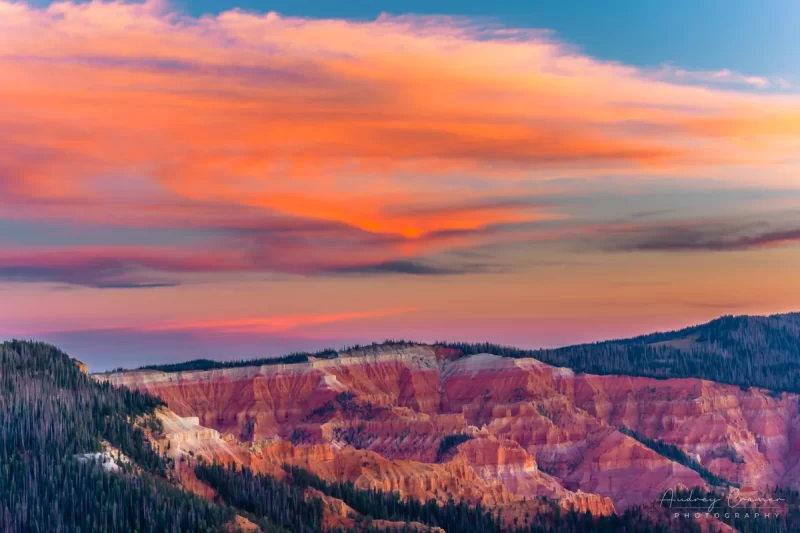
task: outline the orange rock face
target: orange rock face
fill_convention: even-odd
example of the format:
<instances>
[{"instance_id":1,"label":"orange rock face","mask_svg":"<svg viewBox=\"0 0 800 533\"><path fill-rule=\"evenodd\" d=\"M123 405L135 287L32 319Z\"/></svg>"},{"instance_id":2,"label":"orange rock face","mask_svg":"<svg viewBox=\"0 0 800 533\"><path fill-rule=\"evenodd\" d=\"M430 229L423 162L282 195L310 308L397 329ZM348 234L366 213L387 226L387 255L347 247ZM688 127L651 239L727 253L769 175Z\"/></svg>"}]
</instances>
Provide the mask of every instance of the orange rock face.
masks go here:
<instances>
[{"instance_id":1,"label":"orange rock face","mask_svg":"<svg viewBox=\"0 0 800 533\"><path fill-rule=\"evenodd\" d=\"M88 374L88 366L84 363L76 359L72 359L75 365L79 368L82 373L87 374Z\"/></svg>"},{"instance_id":2,"label":"orange rock face","mask_svg":"<svg viewBox=\"0 0 800 533\"><path fill-rule=\"evenodd\" d=\"M278 471L283 463L300 465L327 479L352 481L359 486L393 490L421 499L463 499L511 510L520 516L536 495L558 499L564 507L604 514L653 500L675 485L705 486L698 473L666 458L616 429L624 425L645 437L659 439L678 446L714 473L750 488L794 484L800 481L800 423L797 395L784 394L780 396L694 379L660 380L614 376L581 375L531 359L509 359L486 354L463 357L451 350L421 345L379 346L343 353L335 360L312 360L308 363L173 373L138 371L97 376L161 396L179 417L198 417L181 423L215 430L214 436L173 423L176 447L223 460L234 460L266 472ZM470 437L449 450L442 444L445 437L464 434Z\"/></svg>"}]
</instances>

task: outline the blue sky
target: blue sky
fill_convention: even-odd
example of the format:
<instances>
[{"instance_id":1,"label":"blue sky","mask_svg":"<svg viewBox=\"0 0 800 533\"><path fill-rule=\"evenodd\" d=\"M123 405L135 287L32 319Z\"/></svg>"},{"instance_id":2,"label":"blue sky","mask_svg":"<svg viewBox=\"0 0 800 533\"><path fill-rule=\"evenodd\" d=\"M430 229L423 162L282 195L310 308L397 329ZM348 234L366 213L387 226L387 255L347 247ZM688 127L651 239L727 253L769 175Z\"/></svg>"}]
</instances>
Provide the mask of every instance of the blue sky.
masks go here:
<instances>
[{"instance_id":1,"label":"blue sky","mask_svg":"<svg viewBox=\"0 0 800 533\"><path fill-rule=\"evenodd\" d=\"M595 0L507 0L485 1L434 0L332 1L310 0L185 0L174 3L193 15L216 13L236 7L259 12L274 11L284 15L331 18L373 19L382 13L401 14L405 13L458 15L490 18L510 27L546 28L554 31L560 39L578 46L583 52L595 57L640 66L650 66L668 62L690 69L733 69L752 75L800 75L800 3L792 0L672 0L668 1L628 0L599 1Z\"/></svg>"}]
</instances>

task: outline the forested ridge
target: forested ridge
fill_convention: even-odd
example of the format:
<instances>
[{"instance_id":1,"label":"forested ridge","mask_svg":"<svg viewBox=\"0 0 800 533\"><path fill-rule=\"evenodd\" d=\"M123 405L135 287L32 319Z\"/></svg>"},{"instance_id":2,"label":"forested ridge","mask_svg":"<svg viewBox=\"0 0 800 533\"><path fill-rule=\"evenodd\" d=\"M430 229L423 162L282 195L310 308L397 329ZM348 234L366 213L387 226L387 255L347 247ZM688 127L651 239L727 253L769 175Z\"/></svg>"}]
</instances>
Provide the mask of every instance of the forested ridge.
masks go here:
<instances>
[{"instance_id":1,"label":"forested ridge","mask_svg":"<svg viewBox=\"0 0 800 533\"><path fill-rule=\"evenodd\" d=\"M169 373L189 371L199 371L243 367L254 366L288 364L294 364L308 362L310 357L314 357L320 359L327 359L336 358L339 353L331 349L327 349L312 353L308 352L299 352L279 357L264 358L245 360L223 361L217 361L206 359L197 359L184 362L155 365L148 365L140 367L136 370L155 370ZM125 371L121 368L116 371Z\"/></svg>"},{"instance_id":2,"label":"forested ridge","mask_svg":"<svg viewBox=\"0 0 800 533\"><path fill-rule=\"evenodd\" d=\"M672 444L657 439L653 439L645 437L633 430L624 426L620 426L619 431L624 434L635 439L649 448L661 455L679 463L697 472L709 485L719 487L739 487L739 485L713 473L706 468L695 459L691 457L680 448Z\"/></svg>"},{"instance_id":3,"label":"forested ridge","mask_svg":"<svg viewBox=\"0 0 800 533\"><path fill-rule=\"evenodd\" d=\"M295 352L284 356L225 361L218 361L206 359L198 359L175 363L141 366L136 370L155 370L170 373L188 371L197 371L269 365L306 363L312 359L335 359L339 357L339 351L329 348L313 352ZM402 340L386 340L380 343L372 343L368 345L355 344L342 348L340 352L374 349L384 346L402 346L416 343ZM123 367L113 371L126 371Z\"/></svg>"},{"instance_id":4,"label":"forested ridge","mask_svg":"<svg viewBox=\"0 0 800 533\"><path fill-rule=\"evenodd\" d=\"M341 500L368 518L420 523L432 527L440 527L448 533L472 533L477 531L488 533L575 533L583 532L664 533L677 529L686 533L701 532L700 527L692 521L679 518L670 522L660 515L647 514L640 508L636 507L618 515L594 517L589 513L562 510L556 503L545 498L537 498L543 512L524 516L521 520L517 517L510 526L499 514L478 504L472 505L462 501L456 502L451 498L445 505L433 500L426 502L401 497L399 493L360 489L350 482L328 482L300 467L284 467L290 475L293 483L301 487L311 487L327 495Z\"/></svg>"},{"instance_id":5,"label":"forested ridge","mask_svg":"<svg viewBox=\"0 0 800 533\"><path fill-rule=\"evenodd\" d=\"M629 339L607 341L555 349L528 350L487 343L439 343L444 346L459 350L465 355L484 353L516 358L535 358L550 365L570 368L578 372L606 375L610 374L641 376L657 378L700 378L739 386L743 388L754 386L780 391L800 392L800 313L769 316L725 316L708 323L676 331L650 334Z\"/></svg>"},{"instance_id":6,"label":"forested ridge","mask_svg":"<svg viewBox=\"0 0 800 533\"><path fill-rule=\"evenodd\" d=\"M64 353L47 344L12 341L0 345L0 530L7 533L26 532L138 532L219 531L233 516L232 511L195 497L173 487L163 478L167 467L166 461L151 448L143 431L130 422L137 417L154 426L153 410L162 403L157 398L92 380ZM136 473L107 474L91 461L78 461L76 455L102 451L102 441L106 441L121 451L143 470Z\"/></svg>"},{"instance_id":7,"label":"forested ridge","mask_svg":"<svg viewBox=\"0 0 800 533\"><path fill-rule=\"evenodd\" d=\"M701 532L700 527L692 521L681 518L669 521L666 516L648 514L640 508L631 509L619 515L594 517L589 513L562 510L556 503L543 498L539 500L543 512L526 516L509 526L494 510L450 499L445 505L432 500L425 502L401 497L398 493L361 489L349 482L328 482L301 468L285 466L291 485L285 484L268 475L253 472L245 467L200 463L196 467L196 475L216 490L220 497L257 517L265 517L293 532L308 533L320 530L321 503L317 498L303 503L291 494L299 495L307 488L316 489L325 495L341 500L357 512L355 530L366 533L377 533L390 530L394 533L411 533L418 530L409 525L414 522L430 528L439 527L450 533L573 533L593 532L610 533L666 533L678 527L680 531L688 533ZM408 524L389 529L374 525L378 519Z\"/></svg>"},{"instance_id":8,"label":"forested ridge","mask_svg":"<svg viewBox=\"0 0 800 533\"><path fill-rule=\"evenodd\" d=\"M578 372L605 375L613 374L650 377L663 379L691 377L705 379L747 388L753 386L779 391L800 392L800 312L768 316L724 316L708 323L669 332L655 333L627 339L612 340L553 349L524 349L489 343L438 342L434 345L455 349L463 355L486 353L515 358L535 358L550 365L570 368ZM308 362L309 358L330 359L340 356L336 350L328 349L313 353L296 353L282 357L222 362L203 359L164 365L152 365L140 368L172 372ZM416 343L399 340L389 340L382 343L344 348L341 352Z\"/></svg>"},{"instance_id":9,"label":"forested ridge","mask_svg":"<svg viewBox=\"0 0 800 533\"><path fill-rule=\"evenodd\" d=\"M260 519L267 519L277 526L274 531L284 531L296 533L312 533L321 530L322 518L321 500L317 499L306 501L301 490L294 486L266 475L253 473L249 468L240 468L235 464L225 466L217 464L209 465L201 461L195 468L197 477L216 490L219 497L231 505L241 509Z\"/></svg>"}]
</instances>

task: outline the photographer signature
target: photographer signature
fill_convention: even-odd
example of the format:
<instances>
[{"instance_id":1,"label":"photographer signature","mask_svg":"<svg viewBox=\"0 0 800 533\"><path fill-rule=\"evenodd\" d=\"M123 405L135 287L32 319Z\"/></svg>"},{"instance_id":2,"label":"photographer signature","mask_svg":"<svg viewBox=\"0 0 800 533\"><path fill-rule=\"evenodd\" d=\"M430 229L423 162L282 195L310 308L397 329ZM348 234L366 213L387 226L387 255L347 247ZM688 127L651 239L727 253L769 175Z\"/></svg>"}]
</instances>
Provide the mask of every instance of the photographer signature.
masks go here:
<instances>
[{"instance_id":1,"label":"photographer signature","mask_svg":"<svg viewBox=\"0 0 800 533\"><path fill-rule=\"evenodd\" d=\"M759 497L746 497L741 494L738 488L732 488L726 498L718 498L715 494L705 495L695 495L695 491L693 488L686 496L678 495L676 489L670 488L665 491L660 500L660 505L663 507L673 508L674 507L681 508L706 506L709 513L721 502L726 501L728 508L739 508L750 505L761 506L786 501L784 498Z\"/></svg>"}]
</instances>

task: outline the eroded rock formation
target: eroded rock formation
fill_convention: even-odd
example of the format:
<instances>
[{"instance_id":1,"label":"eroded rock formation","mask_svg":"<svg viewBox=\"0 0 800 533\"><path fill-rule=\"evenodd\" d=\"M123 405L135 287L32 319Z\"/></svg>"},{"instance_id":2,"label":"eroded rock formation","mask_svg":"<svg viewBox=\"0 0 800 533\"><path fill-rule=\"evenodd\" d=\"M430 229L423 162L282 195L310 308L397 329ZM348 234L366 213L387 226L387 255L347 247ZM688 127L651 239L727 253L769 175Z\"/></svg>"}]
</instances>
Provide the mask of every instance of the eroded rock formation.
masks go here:
<instances>
[{"instance_id":1,"label":"eroded rock formation","mask_svg":"<svg viewBox=\"0 0 800 533\"><path fill-rule=\"evenodd\" d=\"M529 359L510 359L487 354L460 357L456 351L421 345L371 347L343 353L337 359L311 360L307 363L173 373L137 371L101 375L97 377L153 393L166 400L173 414L162 416L172 451L243 463L261 471L279 473L284 463L305 467L325 479L353 481L357 486L393 490L421 499L462 499L502 508L518 518L531 510L533 496L557 498L563 506L602 515L651 500L675 485L706 486L698 472L673 461L616 430L622 425L644 436L676 445L712 472L748 489L800 483L800 440L797 396L729 386L697 379L658 380L646 378L584 375ZM447 436L456 445L447 450Z\"/></svg>"}]
</instances>

